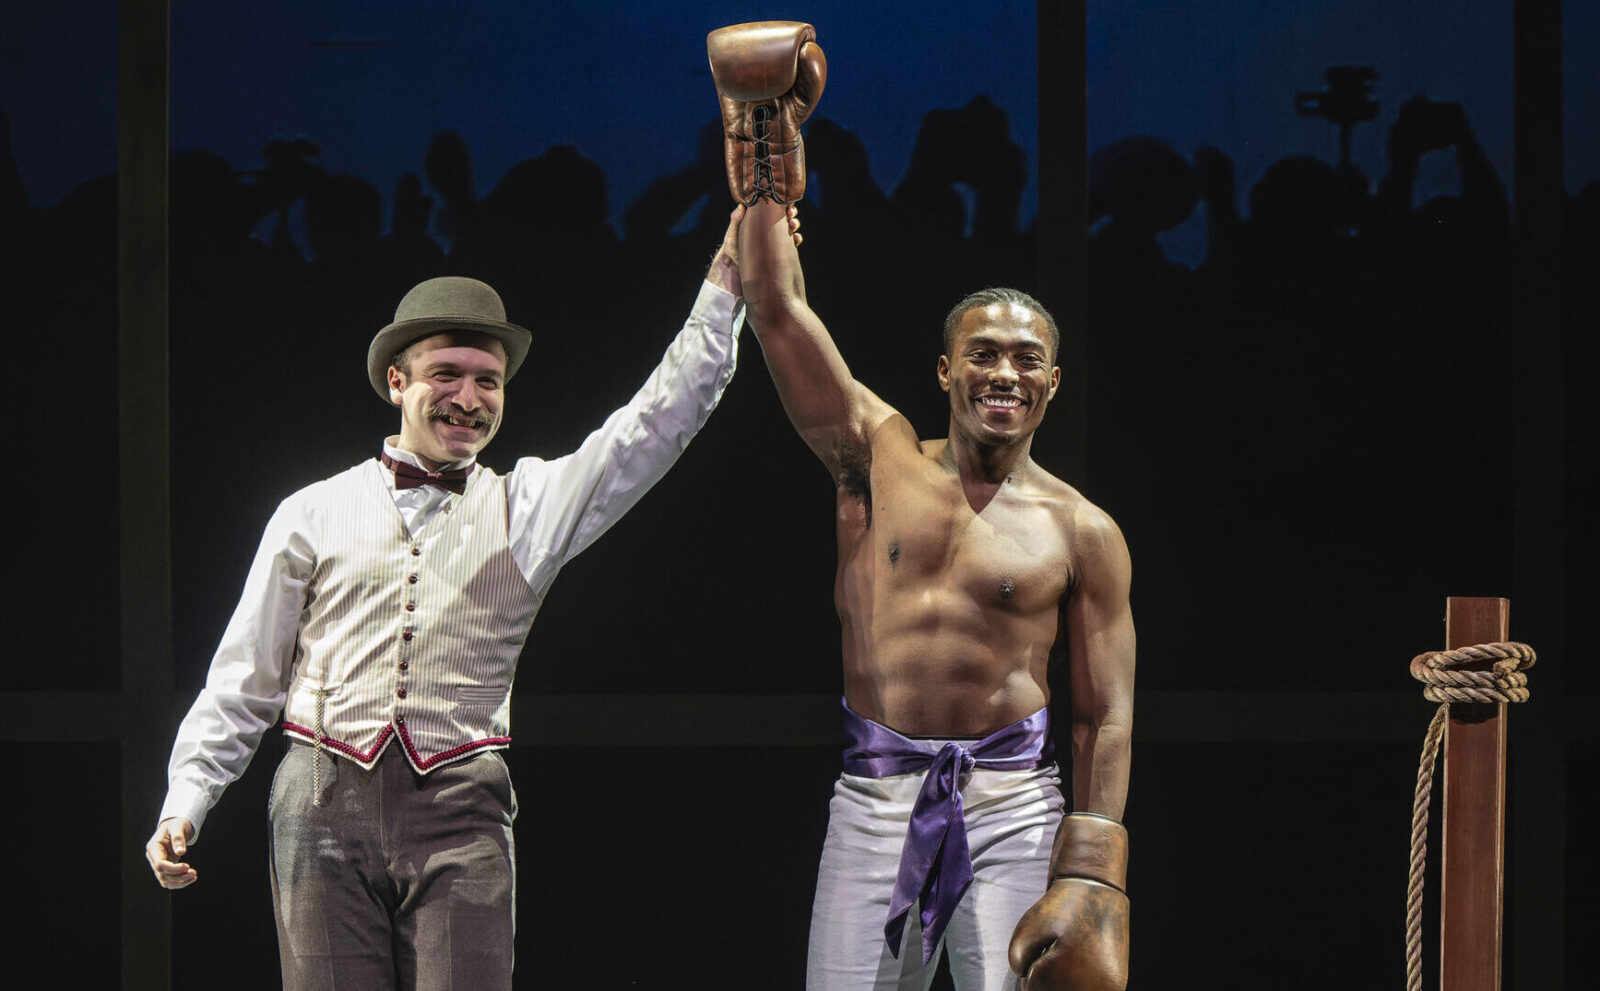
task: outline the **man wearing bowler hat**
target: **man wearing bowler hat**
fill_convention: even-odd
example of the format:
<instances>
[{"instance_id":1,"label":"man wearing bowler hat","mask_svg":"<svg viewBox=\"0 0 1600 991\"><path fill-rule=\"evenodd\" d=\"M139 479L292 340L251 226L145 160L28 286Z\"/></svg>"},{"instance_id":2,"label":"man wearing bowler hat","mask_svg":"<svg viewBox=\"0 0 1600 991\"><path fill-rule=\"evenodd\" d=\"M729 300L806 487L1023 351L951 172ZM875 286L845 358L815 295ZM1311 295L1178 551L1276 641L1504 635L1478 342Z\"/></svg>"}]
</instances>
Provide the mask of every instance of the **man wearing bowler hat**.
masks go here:
<instances>
[{"instance_id":1,"label":"man wearing bowler hat","mask_svg":"<svg viewBox=\"0 0 1600 991\"><path fill-rule=\"evenodd\" d=\"M475 461L501 425L507 385L529 352L530 332L506 320L500 297L481 281L456 277L431 279L413 288L368 348L367 379L381 398L400 408L400 429L376 457L288 496L272 516L200 695L179 729L169 768L169 789L146 854L162 885L181 889L198 879L185 857L223 789L243 772L265 731L280 718L290 745L273 781L269 806L272 878L284 984L288 988L509 988L512 971L515 795L500 751L509 745L510 689L523 642L557 571L625 513L672 465L715 407L733 372L743 310L736 258L737 209L687 322L643 387L572 453L551 461L526 456L503 477Z\"/></svg>"}]
</instances>

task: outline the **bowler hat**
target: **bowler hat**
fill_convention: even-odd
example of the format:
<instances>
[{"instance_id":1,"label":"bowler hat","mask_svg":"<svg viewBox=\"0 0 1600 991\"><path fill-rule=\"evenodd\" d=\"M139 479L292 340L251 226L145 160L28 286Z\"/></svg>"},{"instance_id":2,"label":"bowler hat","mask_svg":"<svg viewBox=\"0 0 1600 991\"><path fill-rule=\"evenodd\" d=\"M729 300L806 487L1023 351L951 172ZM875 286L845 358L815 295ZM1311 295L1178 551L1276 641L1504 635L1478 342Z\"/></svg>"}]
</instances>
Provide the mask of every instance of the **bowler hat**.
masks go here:
<instances>
[{"instance_id":1,"label":"bowler hat","mask_svg":"<svg viewBox=\"0 0 1600 991\"><path fill-rule=\"evenodd\" d=\"M448 276L430 279L415 286L400 301L392 322L377 333L370 345L367 360L370 384L386 402L389 398L387 371L397 353L422 338L447 330L467 330L486 334L500 341L507 353L506 380L513 376L526 356L531 343L531 333L525 328L506 322L504 306L498 294L487 284L472 278Z\"/></svg>"}]
</instances>

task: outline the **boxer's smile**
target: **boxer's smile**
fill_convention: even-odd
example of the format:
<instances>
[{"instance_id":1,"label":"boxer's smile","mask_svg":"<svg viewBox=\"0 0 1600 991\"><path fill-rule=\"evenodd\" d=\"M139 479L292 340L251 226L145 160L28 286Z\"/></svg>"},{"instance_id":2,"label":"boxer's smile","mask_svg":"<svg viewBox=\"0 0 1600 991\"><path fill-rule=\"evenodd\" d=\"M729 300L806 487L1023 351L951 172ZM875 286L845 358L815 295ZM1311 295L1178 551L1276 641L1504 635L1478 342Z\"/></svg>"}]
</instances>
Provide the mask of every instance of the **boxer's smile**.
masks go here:
<instances>
[{"instance_id":1,"label":"boxer's smile","mask_svg":"<svg viewBox=\"0 0 1600 991\"><path fill-rule=\"evenodd\" d=\"M940 358L939 375L941 387L951 393L952 432L983 444L1008 443L1033 433L1059 383L1059 369L1053 366L1048 334L1033 311L1018 305L995 304L966 311L950 343L951 354Z\"/></svg>"},{"instance_id":2,"label":"boxer's smile","mask_svg":"<svg viewBox=\"0 0 1600 991\"><path fill-rule=\"evenodd\" d=\"M982 393L977 398L978 404L989 410L1005 413L1015 412L1027 405L1019 396L1007 393Z\"/></svg>"}]
</instances>

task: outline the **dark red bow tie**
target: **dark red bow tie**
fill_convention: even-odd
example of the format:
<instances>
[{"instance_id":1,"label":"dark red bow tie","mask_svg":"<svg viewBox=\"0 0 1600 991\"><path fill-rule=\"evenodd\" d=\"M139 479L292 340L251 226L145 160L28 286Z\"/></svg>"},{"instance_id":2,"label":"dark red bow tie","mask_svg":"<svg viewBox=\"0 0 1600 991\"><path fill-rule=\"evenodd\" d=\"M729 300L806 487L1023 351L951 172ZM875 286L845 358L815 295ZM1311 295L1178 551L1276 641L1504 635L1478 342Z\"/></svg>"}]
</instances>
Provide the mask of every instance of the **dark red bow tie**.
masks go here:
<instances>
[{"instance_id":1,"label":"dark red bow tie","mask_svg":"<svg viewBox=\"0 0 1600 991\"><path fill-rule=\"evenodd\" d=\"M471 473L474 466L437 472L430 472L409 463L394 459L385 452L381 458L382 464L394 472L396 488L402 490L430 484L459 495L464 493L467 478Z\"/></svg>"}]
</instances>

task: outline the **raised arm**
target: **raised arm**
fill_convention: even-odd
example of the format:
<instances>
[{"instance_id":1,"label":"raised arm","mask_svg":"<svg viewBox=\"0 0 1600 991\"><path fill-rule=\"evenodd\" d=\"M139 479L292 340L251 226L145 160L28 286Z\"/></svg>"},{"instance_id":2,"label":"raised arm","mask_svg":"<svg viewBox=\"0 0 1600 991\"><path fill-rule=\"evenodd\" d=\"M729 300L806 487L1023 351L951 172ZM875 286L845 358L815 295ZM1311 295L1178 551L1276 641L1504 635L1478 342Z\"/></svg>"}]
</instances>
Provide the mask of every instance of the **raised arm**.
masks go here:
<instances>
[{"instance_id":1,"label":"raised arm","mask_svg":"<svg viewBox=\"0 0 1600 991\"><path fill-rule=\"evenodd\" d=\"M802 268L790 231L787 207L764 199L748 208L739 232L739 266L749 322L758 339L785 410L805 443L819 456L837 481L847 453L865 449L870 430L893 411L853 379L832 337L807 302Z\"/></svg>"},{"instance_id":2,"label":"raised arm","mask_svg":"<svg viewBox=\"0 0 1600 991\"><path fill-rule=\"evenodd\" d=\"M616 410L570 454L552 461L531 457L521 458L507 480L508 528L513 556L531 586L543 595L562 566L595 541L643 497L670 469L718 405L736 367L738 332L745 318L745 307L738 297L741 281L733 233L739 220L736 214L711 265L690 314L658 364L627 404Z\"/></svg>"}]
</instances>

